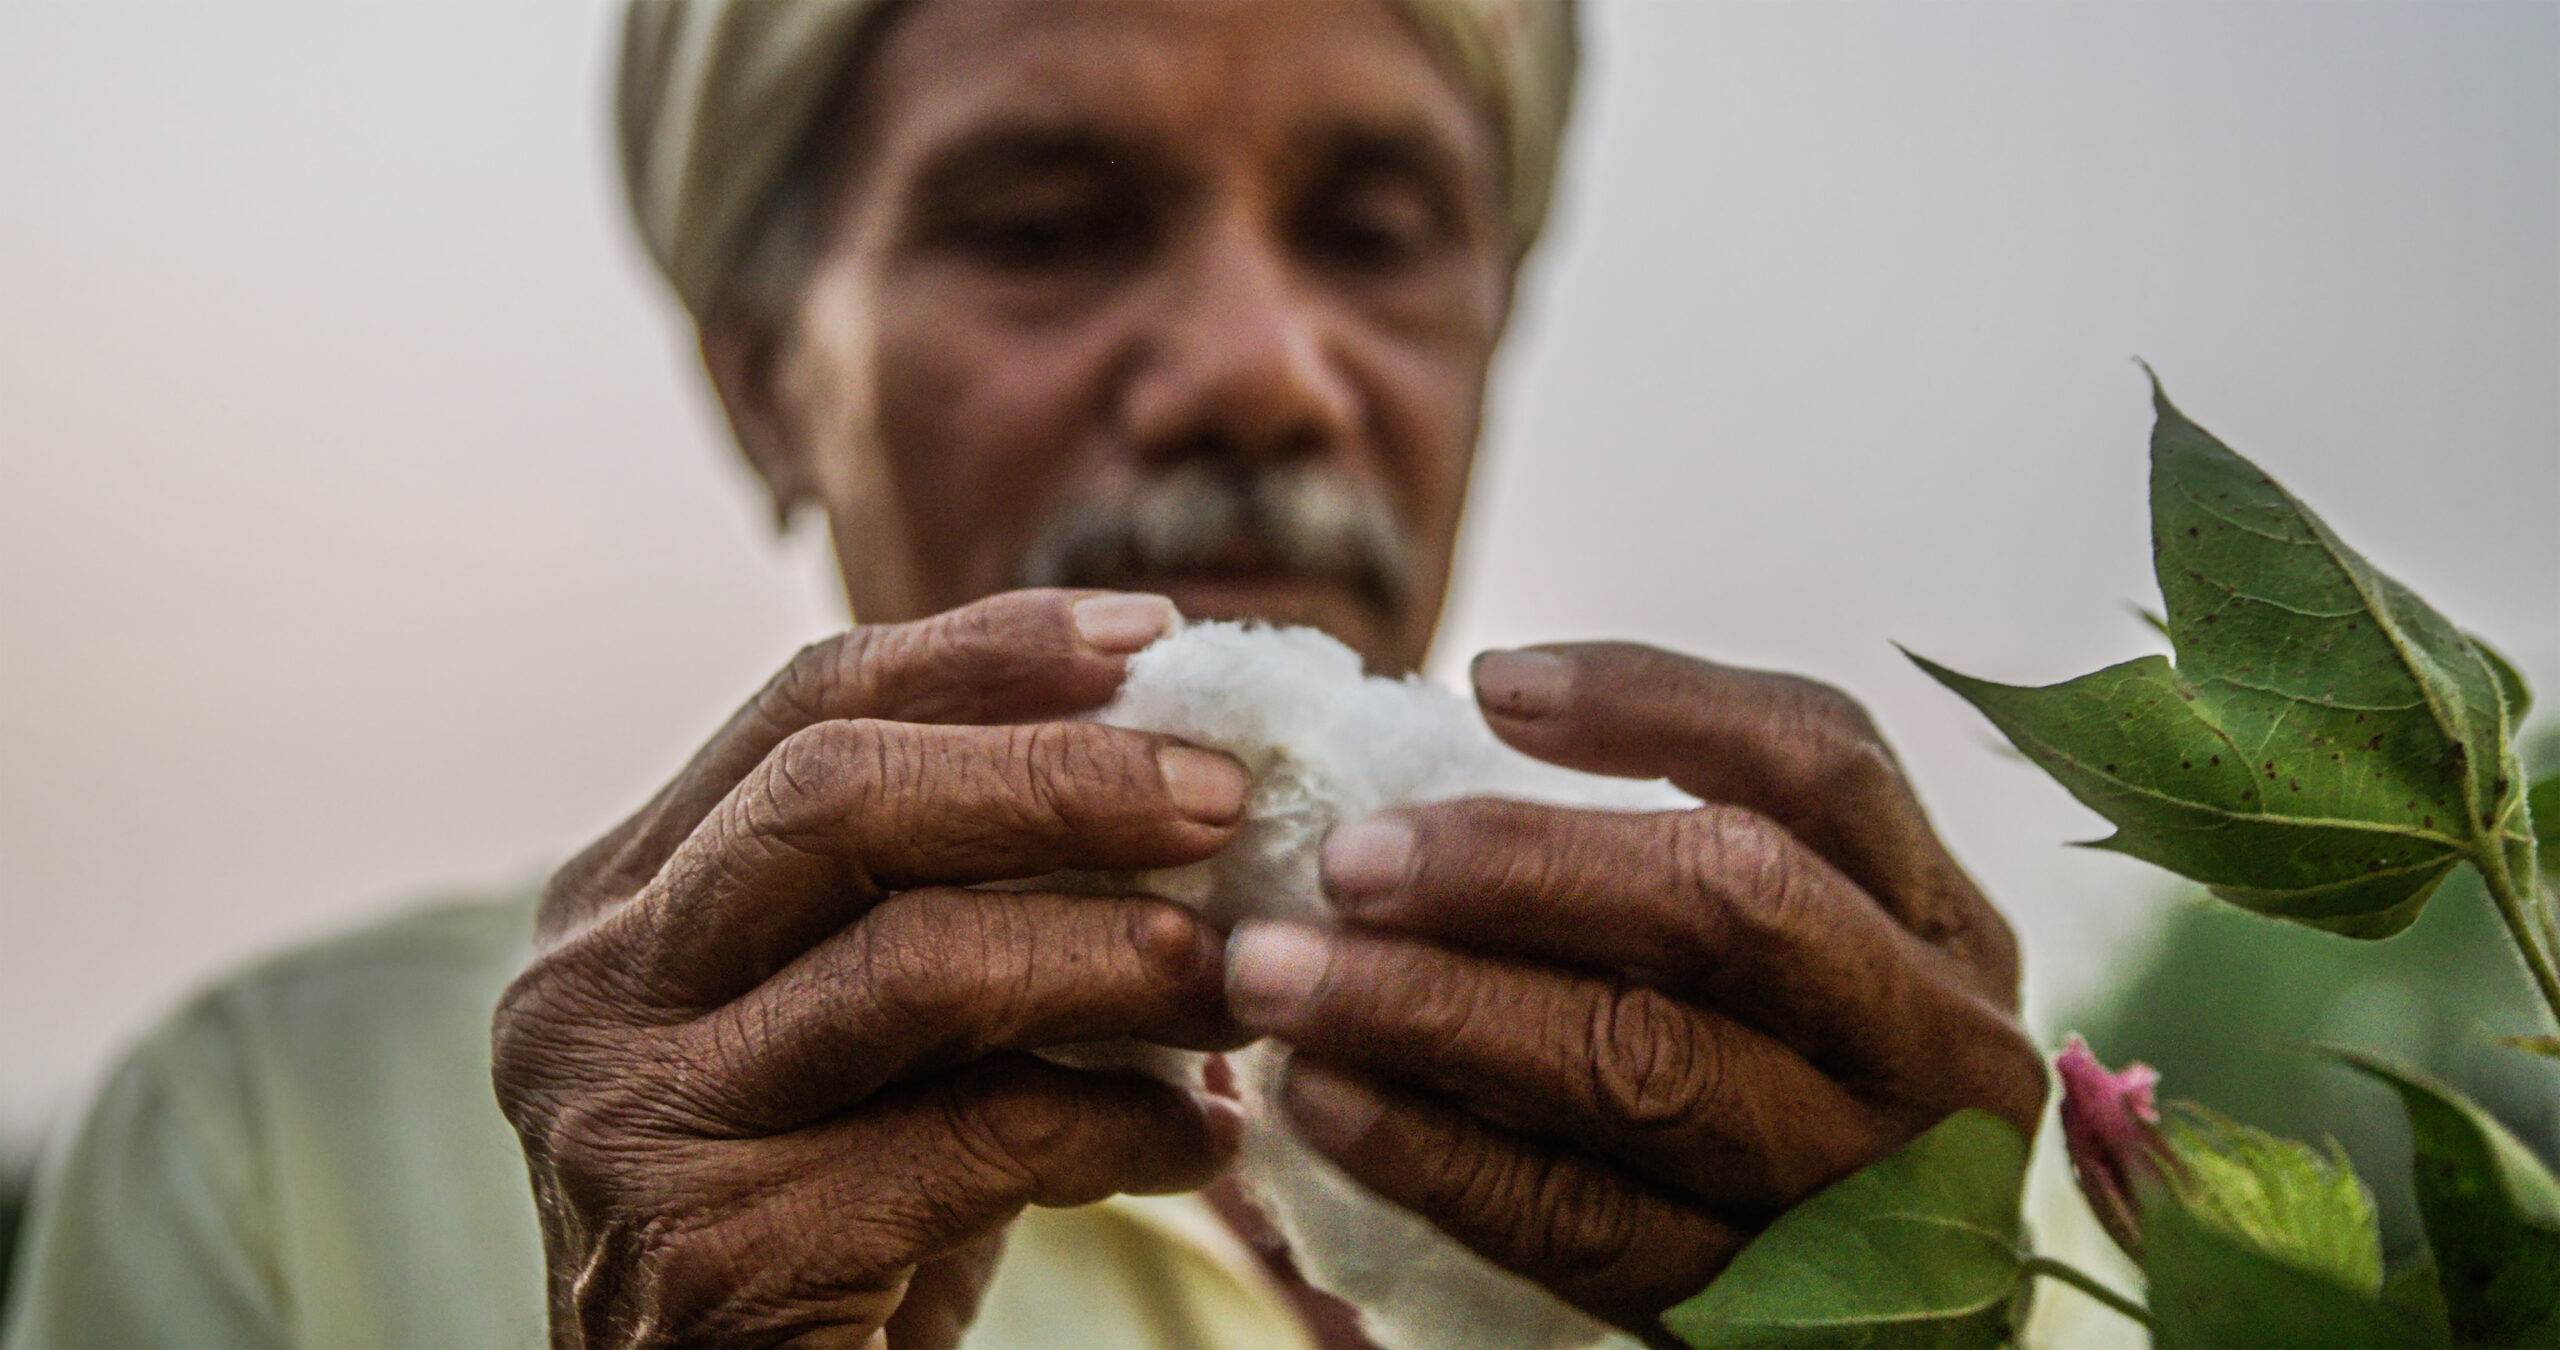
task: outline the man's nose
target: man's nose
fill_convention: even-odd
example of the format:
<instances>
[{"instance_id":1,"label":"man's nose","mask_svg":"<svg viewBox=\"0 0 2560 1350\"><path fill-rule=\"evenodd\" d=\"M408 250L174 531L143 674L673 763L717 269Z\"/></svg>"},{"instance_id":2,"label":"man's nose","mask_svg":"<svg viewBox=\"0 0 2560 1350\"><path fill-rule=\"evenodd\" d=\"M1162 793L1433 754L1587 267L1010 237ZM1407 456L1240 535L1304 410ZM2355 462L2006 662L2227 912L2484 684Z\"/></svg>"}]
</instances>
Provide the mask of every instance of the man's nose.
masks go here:
<instances>
[{"instance_id":1,"label":"man's nose","mask_svg":"<svg viewBox=\"0 0 2560 1350\"><path fill-rule=\"evenodd\" d=\"M1321 294L1295 274L1284 243L1246 220L1228 220L1208 227L1181 253L1143 330L1125 393L1127 428L1137 450L1151 461L1209 456L1264 461L1319 456L1349 441L1360 417L1358 391L1341 365L1333 321Z\"/></svg>"}]
</instances>

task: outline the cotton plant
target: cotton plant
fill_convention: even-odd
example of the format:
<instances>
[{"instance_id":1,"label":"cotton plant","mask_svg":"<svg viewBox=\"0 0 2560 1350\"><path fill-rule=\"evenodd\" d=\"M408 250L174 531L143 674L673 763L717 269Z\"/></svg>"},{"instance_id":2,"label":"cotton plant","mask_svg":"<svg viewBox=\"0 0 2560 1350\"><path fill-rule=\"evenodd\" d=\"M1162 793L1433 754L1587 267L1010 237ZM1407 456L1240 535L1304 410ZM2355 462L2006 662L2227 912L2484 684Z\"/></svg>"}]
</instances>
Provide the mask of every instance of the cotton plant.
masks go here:
<instances>
[{"instance_id":1,"label":"cotton plant","mask_svg":"<svg viewBox=\"0 0 2560 1350\"><path fill-rule=\"evenodd\" d=\"M2465 865L2480 873L2517 957L2555 1019L2560 1021L2560 931L2548 870L2560 848L2560 776L2528 785L2514 743L2531 694L2509 662L2373 566L2272 478L2177 411L2156 385L2150 500L2163 633L2175 649L2038 689L1996 684L1913 659L1987 716L2021 753L2117 828L2097 845L2160 865L2253 912L2357 940L2385 940L2407 928L2447 877ZM1996 1346L2012 1341L2040 1281L2061 1280L2143 1325L2157 1347L2560 1347L2560 1183L2522 1142L2455 1089L2383 1056L2332 1046L2320 1051L2391 1088L2407 1112L2414 1146L2411 1178L2428 1244L2421 1260L2386 1270L2371 1195L2333 1143L2316 1150L2185 1103L2158 1104L2159 1076L2143 1064L2110 1071L2074 1036L2056 1059L2064 1147L2095 1219L2143 1272L2140 1299L2032 1250L2017 1216L2028 1150L2011 1126L1978 1112L1959 1112L1896 1154L1824 1191L1778 1220L1709 1288L1665 1316L1671 1332L1693 1347ZM2512 1052L2560 1058L2560 1036L2509 1038Z\"/></svg>"},{"instance_id":2,"label":"cotton plant","mask_svg":"<svg viewBox=\"0 0 2560 1350\"><path fill-rule=\"evenodd\" d=\"M2041 689L2004 686L1918 663L1988 716L2021 752L2117 827L2099 846L2159 864L2254 912L2362 941L2400 933L2458 867L2479 871L2531 980L2560 1017L2560 930L2540 864L2559 852L2560 778L2528 786L2513 743L2530 694L2509 663L2365 560L2271 478L2179 413L2157 389L2151 487L2155 560L2174 657L2148 656ZM2560 1346L2560 1181L2491 1116L2415 1069L2345 1048L2325 1052L2394 1089L2409 1114L2427 1259L2386 1270L2370 1194L2339 1151L2282 1139L2184 1102L2157 1103L2158 1076L2142 1064L2110 1071L2075 1036L2058 1056L2063 1144L2095 1218L2144 1274L2139 1298L2036 1250L2019 1217L2029 1143L2001 1119L1965 1110L1778 1218L1709 1288L1665 1314L1667 1331L1693 1347L1993 1347L2012 1342L2042 1281L2062 1281L2142 1325L2159 1347ZM1139 654L1103 722L1176 735L1236 755L1257 783L1238 840L1215 859L1166 872L1081 879L1095 888L1143 890L1198 907L1216 921L1325 918L1316 851L1330 827L1384 807L1484 794L1612 810L1676 809L1695 802L1669 785L1596 777L1536 761L1501 744L1467 703L1435 685L1364 677L1352 652L1313 630L1194 625ZM1293 1135L1275 1100L1286 1052L1264 1045L1236 1057L1248 1113L1240 1171L1287 1235L1310 1281L1361 1306L1368 1333L1388 1350L1569 1350L1608 1339L1603 1327L1363 1190ZM1195 1077L1198 1056L1124 1044L1070 1049L1065 1056ZM2515 1040L2516 1052L2560 1056L2560 1037Z\"/></svg>"},{"instance_id":3,"label":"cotton plant","mask_svg":"<svg viewBox=\"0 0 2560 1350\"><path fill-rule=\"evenodd\" d=\"M1147 893L1192 906L1223 927L1251 918L1324 922L1330 910L1319 881L1318 849L1330 828L1383 808L1480 795L1618 811L1679 809L1698 802L1667 783L1598 776L1547 764L1501 744L1469 701L1433 683L1365 676L1357 654L1318 630L1221 622L1192 625L1135 654L1116 700L1094 716L1108 724L1168 734L1236 756L1255 781L1239 831L1227 848L1200 864L1132 875L1041 879L1037 884ZM1372 1195L1297 1137L1278 1104L1287 1052L1267 1041L1229 1056L1246 1108L1238 1175L1269 1212L1309 1282L1359 1307L1367 1335L1386 1350L1578 1350L1623 1338L1532 1283L1500 1269L1411 1214ZM1201 1055L1125 1042L1068 1048L1071 1063L1127 1065L1196 1083Z\"/></svg>"}]
</instances>

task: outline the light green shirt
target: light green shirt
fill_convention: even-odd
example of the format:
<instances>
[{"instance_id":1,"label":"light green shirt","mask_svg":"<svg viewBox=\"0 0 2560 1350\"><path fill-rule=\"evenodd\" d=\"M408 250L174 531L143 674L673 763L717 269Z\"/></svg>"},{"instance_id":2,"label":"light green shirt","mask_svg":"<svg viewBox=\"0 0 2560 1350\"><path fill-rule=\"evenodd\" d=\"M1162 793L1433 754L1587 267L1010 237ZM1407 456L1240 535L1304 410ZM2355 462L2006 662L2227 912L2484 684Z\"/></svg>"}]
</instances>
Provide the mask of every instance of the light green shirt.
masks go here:
<instances>
[{"instance_id":1,"label":"light green shirt","mask_svg":"<svg viewBox=\"0 0 2560 1350\"><path fill-rule=\"evenodd\" d=\"M441 906L269 962L199 997L141 1044L103 1086L85 1122L50 1159L35 1200L1 1347L266 1346L493 1347L546 1345L543 1253L522 1157L490 1089L489 1023L498 995L529 954L530 900ZM1308 1350L1311 1343L1276 1286L1198 1197L1123 1198L1075 1210L1031 1210L1016 1225L967 1347L978 1350Z\"/></svg>"}]
</instances>

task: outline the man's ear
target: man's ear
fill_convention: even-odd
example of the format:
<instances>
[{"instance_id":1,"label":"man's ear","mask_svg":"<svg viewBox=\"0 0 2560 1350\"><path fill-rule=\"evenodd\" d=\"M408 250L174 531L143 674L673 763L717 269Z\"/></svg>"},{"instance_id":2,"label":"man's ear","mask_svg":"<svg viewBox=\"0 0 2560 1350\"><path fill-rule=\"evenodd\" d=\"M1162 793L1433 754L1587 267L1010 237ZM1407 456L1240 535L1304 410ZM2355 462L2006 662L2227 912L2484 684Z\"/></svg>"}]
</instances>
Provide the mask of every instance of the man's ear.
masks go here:
<instances>
[{"instance_id":1,"label":"man's ear","mask_svg":"<svg viewBox=\"0 0 2560 1350\"><path fill-rule=\"evenodd\" d=\"M795 509L813 497L815 485L805 451L792 433L781 396L779 331L774 325L726 308L714 310L697 324L700 354L740 451L770 491L777 528L786 528Z\"/></svg>"}]
</instances>

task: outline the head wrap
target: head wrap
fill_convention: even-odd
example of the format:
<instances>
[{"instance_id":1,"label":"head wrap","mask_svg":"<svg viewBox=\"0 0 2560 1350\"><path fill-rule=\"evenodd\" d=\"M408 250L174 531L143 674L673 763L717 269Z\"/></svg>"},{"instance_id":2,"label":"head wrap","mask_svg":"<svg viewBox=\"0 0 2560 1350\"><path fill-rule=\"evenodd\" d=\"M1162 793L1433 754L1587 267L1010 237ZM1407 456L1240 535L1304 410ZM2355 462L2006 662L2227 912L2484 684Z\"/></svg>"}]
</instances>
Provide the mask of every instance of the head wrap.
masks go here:
<instances>
[{"instance_id":1,"label":"head wrap","mask_svg":"<svg viewBox=\"0 0 2560 1350\"><path fill-rule=\"evenodd\" d=\"M688 308L700 315L717 299L764 217L798 170L840 91L841 75L867 22L893 0L632 0L626 19L617 90L619 150L630 205L646 247ZM1506 208L1516 248L1526 251L1545 220L1578 60L1573 0L1399 0L1470 90L1496 115L1507 155Z\"/></svg>"}]
</instances>

